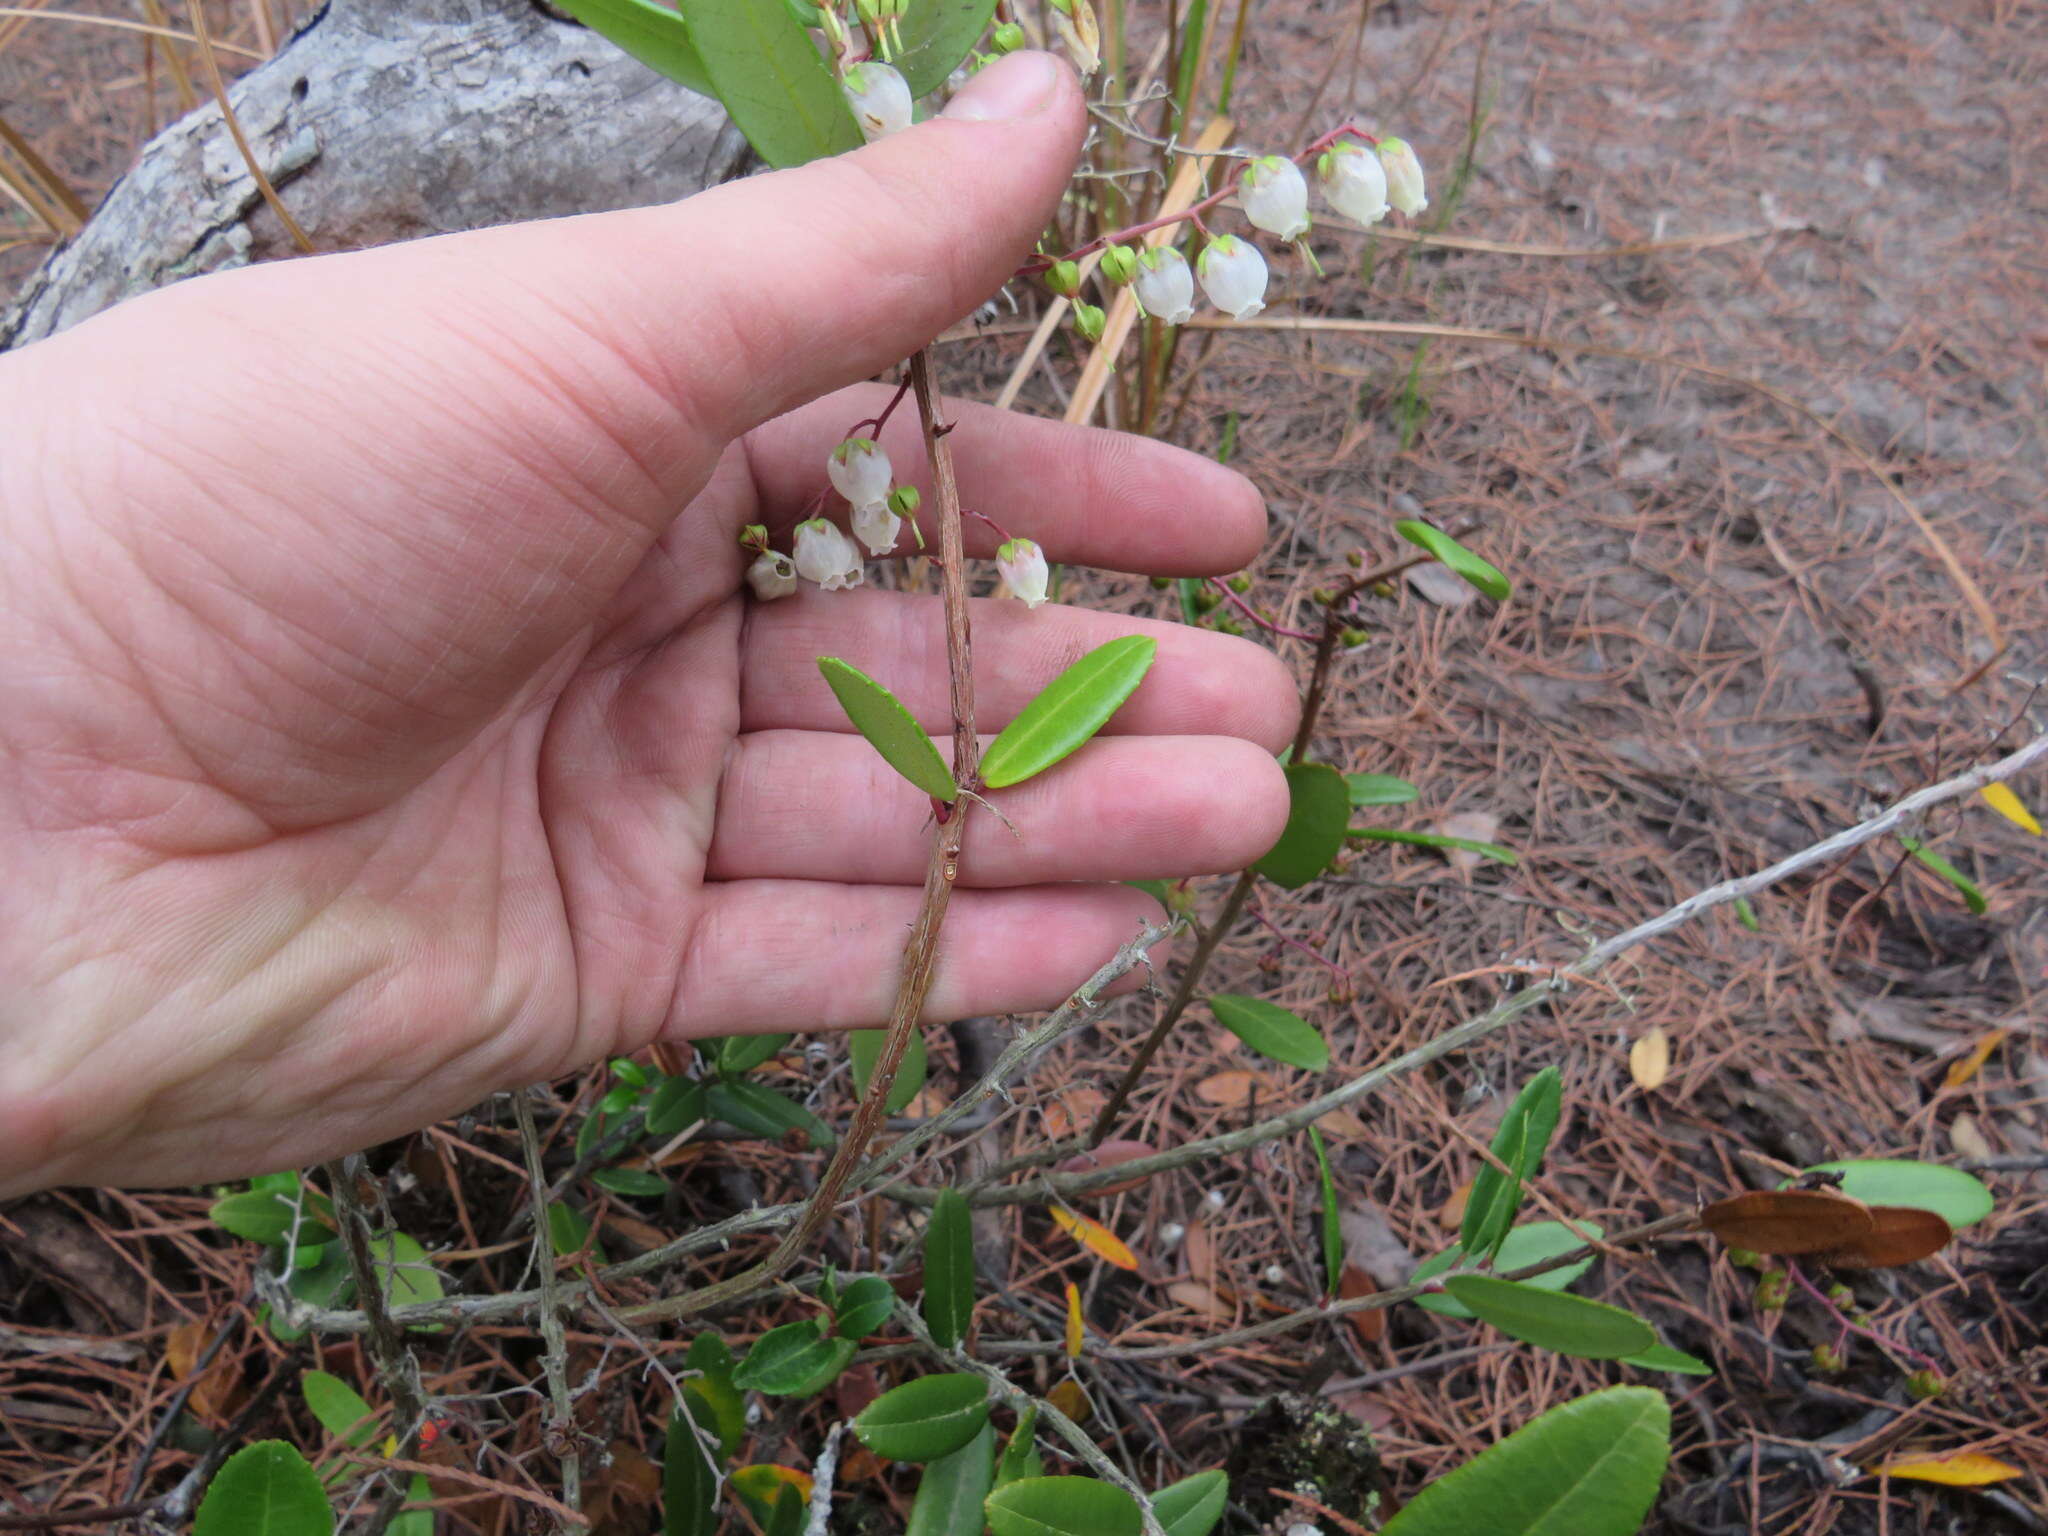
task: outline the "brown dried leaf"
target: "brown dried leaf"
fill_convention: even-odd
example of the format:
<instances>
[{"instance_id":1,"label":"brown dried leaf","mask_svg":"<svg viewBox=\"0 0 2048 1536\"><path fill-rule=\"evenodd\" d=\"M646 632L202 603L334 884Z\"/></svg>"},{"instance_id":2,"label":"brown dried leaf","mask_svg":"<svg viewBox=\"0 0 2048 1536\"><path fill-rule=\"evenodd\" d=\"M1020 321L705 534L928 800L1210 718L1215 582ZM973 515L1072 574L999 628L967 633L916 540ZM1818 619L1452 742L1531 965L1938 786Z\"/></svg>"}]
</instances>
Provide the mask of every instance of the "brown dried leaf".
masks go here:
<instances>
[{"instance_id":1,"label":"brown dried leaf","mask_svg":"<svg viewBox=\"0 0 2048 1536\"><path fill-rule=\"evenodd\" d=\"M1263 1096L1270 1092L1271 1084L1263 1075L1244 1069L1230 1069L1209 1076L1195 1085L1195 1095L1207 1103L1221 1107L1237 1107L1249 1102L1255 1089Z\"/></svg>"},{"instance_id":2,"label":"brown dried leaf","mask_svg":"<svg viewBox=\"0 0 2048 1536\"><path fill-rule=\"evenodd\" d=\"M1187 1224L1183 1240L1184 1251L1189 1272L1197 1278L1212 1283L1215 1277L1216 1261L1214 1242L1204 1222L1197 1220Z\"/></svg>"},{"instance_id":3,"label":"brown dried leaf","mask_svg":"<svg viewBox=\"0 0 2048 1536\"><path fill-rule=\"evenodd\" d=\"M1364 1345L1377 1345L1385 1336L1387 1325L1386 1309L1365 1309L1349 1314L1349 1320ZM1354 1264L1346 1264L1340 1274L1339 1297L1348 1300L1372 1294L1384 1288L1367 1272Z\"/></svg>"},{"instance_id":4,"label":"brown dried leaf","mask_svg":"<svg viewBox=\"0 0 2048 1536\"><path fill-rule=\"evenodd\" d=\"M1099 1090L1088 1088L1071 1088L1063 1091L1043 1107L1043 1121L1047 1135L1054 1140L1061 1140L1091 1126L1107 1102L1106 1095Z\"/></svg>"},{"instance_id":5,"label":"brown dried leaf","mask_svg":"<svg viewBox=\"0 0 2048 1536\"><path fill-rule=\"evenodd\" d=\"M1498 816L1484 811L1467 811L1446 815L1433 824L1430 830L1441 836L1488 843L1496 841L1500 825ZM1466 849L1447 849L1441 851L1452 868L1462 871L1476 870L1485 860L1483 855Z\"/></svg>"},{"instance_id":6,"label":"brown dried leaf","mask_svg":"<svg viewBox=\"0 0 2048 1536\"><path fill-rule=\"evenodd\" d=\"M1065 1160L1058 1165L1059 1173L1074 1174L1115 1167L1121 1164L1154 1155L1158 1149L1149 1143L1140 1140L1106 1140L1096 1147ZM1148 1176L1141 1175L1090 1190L1076 1198L1091 1200L1105 1198L1138 1187Z\"/></svg>"},{"instance_id":7,"label":"brown dried leaf","mask_svg":"<svg viewBox=\"0 0 2048 1536\"><path fill-rule=\"evenodd\" d=\"M1421 596L1438 606L1453 609L1465 607L1476 601L1479 592L1442 562L1430 561L1411 567L1405 574L1407 581Z\"/></svg>"},{"instance_id":8,"label":"brown dried leaf","mask_svg":"<svg viewBox=\"0 0 2048 1536\"><path fill-rule=\"evenodd\" d=\"M1953 1237L1953 1230L1940 1214L1917 1207L1874 1206L1868 1208L1873 1229L1842 1245L1814 1254L1814 1262L1836 1268L1861 1269L1897 1267L1915 1262L1941 1250Z\"/></svg>"},{"instance_id":9,"label":"brown dried leaf","mask_svg":"<svg viewBox=\"0 0 2048 1536\"><path fill-rule=\"evenodd\" d=\"M1361 1118L1346 1108L1332 1109L1313 1123L1327 1137L1339 1140L1363 1140L1369 1138L1370 1129Z\"/></svg>"},{"instance_id":10,"label":"brown dried leaf","mask_svg":"<svg viewBox=\"0 0 2048 1536\"><path fill-rule=\"evenodd\" d=\"M1950 1128L1950 1138L1954 1149L1965 1157L1976 1158L1991 1158L1994 1154L1993 1149L1974 1116L1968 1113L1958 1113Z\"/></svg>"},{"instance_id":11,"label":"brown dried leaf","mask_svg":"<svg viewBox=\"0 0 2048 1536\"><path fill-rule=\"evenodd\" d=\"M1070 1377L1059 1381L1047 1394L1046 1400L1076 1424L1084 1424L1092 1415L1092 1405L1081 1384Z\"/></svg>"},{"instance_id":12,"label":"brown dried leaf","mask_svg":"<svg viewBox=\"0 0 2048 1536\"><path fill-rule=\"evenodd\" d=\"M1228 1320L1235 1314L1229 1304L1210 1286L1198 1280L1182 1280L1166 1286L1167 1295L1177 1304L1215 1320Z\"/></svg>"},{"instance_id":13,"label":"brown dried leaf","mask_svg":"<svg viewBox=\"0 0 2048 1536\"><path fill-rule=\"evenodd\" d=\"M182 1385L193 1377L199 1359L213 1340L214 1334L203 1321L191 1321L172 1327L165 1339L165 1362L172 1381ZM234 1366L224 1350L214 1359L187 1398L187 1407L202 1420L219 1420L224 1416L235 1382Z\"/></svg>"},{"instance_id":14,"label":"brown dried leaf","mask_svg":"<svg viewBox=\"0 0 2048 1536\"><path fill-rule=\"evenodd\" d=\"M1455 1230L1460 1228L1472 1188L1472 1180L1466 1180L1457 1187L1438 1215L1439 1224L1446 1229Z\"/></svg>"},{"instance_id":15,"label":"brown dried leaf","mask_svg":"<svg viewBox=\"0 0 2048 1536\"><path fill-rule=\"evenodd\" d=\"M1834 1190L1790 1190L1751 1191L1711 1204L1702 1213L1703 1224L1726 1244L1764 1254L1794 1256L1844 1247L1871 1233L1874 1227L1871 1208Z\"/></svg>"}]
</instances>

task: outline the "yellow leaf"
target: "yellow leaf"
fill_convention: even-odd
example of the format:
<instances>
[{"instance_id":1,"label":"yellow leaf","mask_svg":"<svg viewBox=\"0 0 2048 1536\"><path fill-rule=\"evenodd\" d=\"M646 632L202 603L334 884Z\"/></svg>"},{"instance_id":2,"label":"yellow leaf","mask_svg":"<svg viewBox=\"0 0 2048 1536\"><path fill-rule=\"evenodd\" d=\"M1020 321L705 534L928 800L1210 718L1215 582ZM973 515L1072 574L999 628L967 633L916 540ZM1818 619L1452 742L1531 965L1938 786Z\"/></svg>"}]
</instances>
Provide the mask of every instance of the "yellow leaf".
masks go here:
<instances>
[{"instance_id":1,"label":"yellow leaf","mask_svg":"<svg viewBox=\"0 0 2048 1536\"><path fill-rule=\"evenodd\" d=\"M1049 1209L1056 1223L1086 1249L1105 1261L1125 1270L1137 1271L1140 1266L1136 1256L1114 1233L1100 1223L1055 1204Z\"/></svg>"},{"instance_id":2,"label":"yellow leaf","mask_svg":"<svg viewBox=\"0 0 2048 1536\"><path fill-rule=\"evenodd\" d=\"M1046 1401L1078 1425L1086 1422L1092 1414L1092 1404L1081 1384L1070 1377L1059 1381L1047 1395Z\"/></svg>"},{"instance_id":3,"label":"yellow leaf","mask_svg":"<svg viewBox=\"0 0 2048 1536\"><path fill-rule=\"evenodd\" d=\"M1669 1037L1662 1027L1658 1025L1632 1043L1629 1055L1629 1066L1632 1079L1642 1090L1655 1090L1663 1084L1669 1075L1671 1055Z\"/></svg>"},{"instance_id":4,"label":"yellow leaf","mask_svg":"<svg viewBox=\"0 0 2048 1536\"><path fill-rule=\"evenodd\" d=\"M1966 1054L1951 1064L1944 1078L1944 1086L1948 1088L1962 1087L1971 1080L2009 1033L2003 1029L1993 1029L1981 1036Z\"/></svg>"},{"instance_id":5,"label":"yellow leaf","mask_svg":"<svg viewBox=\"0 0 2048 1536\"><path fill-rule=\"evenodd\" d=\"M1984 801L1993 809L2029 833L2038 836L2043 834L2042 825L2013 792L2004 783L1992 783L1982 787L1979 792Z\"/></svg>"},{"instance_id":6,"label":"yellow leaf","mask_svg":"<svg viewBox=\"0 0 2048 1536\"><path fill-rule=\"evenodd\" d=\"M1077 1358L1083 1353L1084 1339L1084 1328L1080 1293L1076 1284L1069 1282L1066 1286L1066 1302L1067 1310L1065 1340L1066 1353L1072 1358Z\"/></svg>"},{"instance_id":7,"label":"yellow leaf","mask_svg":"<svg viewBox=\"0 0 2048 1536\"><path fill-rule=\"evenodd\" d=\"M2022 1469L1982 1453L1960 1452L1941 1456L1913 1456L1897 1457L1871 1470L1871 1474L1959 1487L1982 1486L2024 1476Z\"/></svg>"},{"instance_id":8,"label":"yellow leaf","mask_svg":"<svg viewBox=\"0 0 2048 1536\"><path fill-rule=\"evenodd\" d=\"M1470 1196L1473 1181L1468 1180L1458 1186L1438 1215L1440 1225L1447 1229L1456 1230L1461 1226L1464 1212Z\"/></svg>"},{"instance_id":9,"label":"yellow leaf","mask_svg":"<svg viewBox=\"0 0 2048 1536\"><path fill-rule=\"evenodd\" d=\"M779 1487L784 1484L795 1487L802 1499L809 1501L813 1479L801 1470L774 1464L756 1464L734 1470L730 1480L741 1490L772 1509Z\"/></svg>"}]
</instances>

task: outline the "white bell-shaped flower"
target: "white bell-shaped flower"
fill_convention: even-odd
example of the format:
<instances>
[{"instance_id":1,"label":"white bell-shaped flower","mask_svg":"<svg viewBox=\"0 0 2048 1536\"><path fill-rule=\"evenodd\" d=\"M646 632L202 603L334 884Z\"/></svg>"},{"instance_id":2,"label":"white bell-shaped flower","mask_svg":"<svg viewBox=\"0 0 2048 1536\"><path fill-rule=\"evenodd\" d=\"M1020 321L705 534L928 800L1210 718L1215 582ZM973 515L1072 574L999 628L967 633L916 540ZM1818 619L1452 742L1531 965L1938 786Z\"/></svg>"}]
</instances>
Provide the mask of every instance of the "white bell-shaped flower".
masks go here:
<instances>
[{"instance_id":1,"label":"white bell-shaped flower","mask_svg":"<svg viewBox=\"0 0 2048 1536\"><path fill-rule=\"evenodd\" d=\"M1254 246L1231 235L1223 235L1209 242L1198 257L1197 270L1204 291L1211 302L1237 320L1249 319L1263 311L1268 272L1264 258Z\"/></svg>"},{"instance_id":2,"label":"white bell-shaped flower","mask_svg":"<svg viewBox=\"0 0 2048 1536\"><path fill-rule=\"evenodd\" d=\"M1424 174L1416 153L1406 141L1398 138L1385 138L1378 145L1378 157L1386 178L1388 199L1403 215L1414 216L1428 207Z\"/></svg>"},{"instance_id":3,"label":"white bell-shaped flower","mask_svg":"<svg viewBox=\"0 0 2048 1536\"><path fill-rule=\"evenodd\" d=\"M822 518L814 518L798 525L795 536L794 564L799 575L828 591L850 589L861 585L864 575L860 553L853 540L832 523Z\"/></svg>"},{"instance_id":4,"label":"white bell-shaped flower","mask_svg":"<svg viewBox=\"0 0 2048 1536\"><path fill-rule=\"evenodd\" d=\"M798 588L798 572L793 560L787 555L772 551L762 551L747 569L746 577L757 599L767 601L791 595Z\"/></svg>"},{"instance_id":5,"label":"white bell-shaped flower","mask_svg":"<svg viewBox=\"0 0 2048 1536\"><path fill-rule=\"evenodd\" d=\"M889 495L893 479L893 469L887 453L875 441L865 438L852 438L838 443L828 458L827 473L833 488L857 509L884 503Z\"/></svg>"},{"instance_id":6,"label":"white bell-shaped flower","mask_svg":"<svg viewBox=\"0 0 2048 1536\"><path fill-rule=\"evenodd\" d=\"M1354 140L1344 139L1337 142L1320 157L1318 168L1321 191L1326 201L1341 214L1363 225L1371 225L1384 219L1388 212L1386 174L1377 155Z\"/></svg>"},{"instance_id":7,"label":"white bell-shaped flower","mask_svg":"<svg viewBox=\"0 0 2048 1536\"><path fill-rule=\"evenodd\" d=\"M1271 154L1251 161L1240 178L1240 202L1250 224L1283 240L1295 240L1307 233L1311 222L1307 209L1308 187L1300 168L1292 160Z\"/></svg>"},{"instance_id":8,"label":"white bell-shaped flower","mask_svg":"<svg viewBox=\"0 0 2048 1536\"><path fill-rule=\"evenodd\" d=\"M866 139L872 141L909 127L913 118L912 96L904 77L891 65L874 60L850 67L843 78L843 87L849 103Z\"/></svg>"},{"instance_id":9,"label":"white bell-shaped flower","mask_svg":"<svg viewBox=\"0 0 2048 1536\"><path fill-rule=\"evenodd\" d=\"M1049 566L1041 549L1032 539L1012 538L997 549L996 558L998 570L1010 594L1025 603L1028 608L1035 608L1046 601L1049 578Z\"/></svg>"},{"instance_id":10,"label":"white bell-shaped flower","mask_svg":"<svg viewBox=\"0 0 2048 1536\"><path fill-rule=\"evenodd\" d=\"M1161 246L1144 251L1138 256L1134 287L1137 298L1147 313L1173 325L1184 324L1193 317L1194 279L1187 262L1176 248Z\"/></svg>"},{"instance_id":11,"label":"white bell-shaped flower","mask_svg":"<svg viewBox=\"0 0 2048 1536\"><path fill-rule=\"evenodd\" d=\"M897 544L902 529L902 519L884 502L878 502L856 509L851 520L852 530L871 555L879 557L891 553Z\"/></svg>"}]
</instances>

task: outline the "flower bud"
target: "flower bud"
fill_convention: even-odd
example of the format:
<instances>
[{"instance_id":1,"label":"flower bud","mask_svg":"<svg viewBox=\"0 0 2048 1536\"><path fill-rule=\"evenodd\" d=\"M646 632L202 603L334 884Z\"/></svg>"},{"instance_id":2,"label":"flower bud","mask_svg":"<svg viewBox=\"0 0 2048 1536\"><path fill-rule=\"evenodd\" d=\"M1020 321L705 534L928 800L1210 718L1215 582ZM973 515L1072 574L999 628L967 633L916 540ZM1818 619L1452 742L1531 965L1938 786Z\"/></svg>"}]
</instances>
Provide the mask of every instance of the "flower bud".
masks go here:
<instances>
[{"instance_id":1,"label":"flower bud","mask_svg":"<svg viewBox=\"0 0 2048 1536\"><path fill-rule=\"evenodd\" d=\"M1024 602L1027 608L1035 608L1046 601L1049 576L1049 567L1041 549L1034 541L1024 538L1012 538L999 547L995 555L998 570L1011 595Z\"/></svg>"},{"instance_id":2,"label":"flower bud","mask_svg":"<svg viewBox=\"0 0 2048 1536\"><path fill-rule=\"evenodd\" d=\"M1856 1299L1853 1290L1845 1284L1835 1283L1829 1287L1825 1294L1830 1302L1838 1308L1845 1309L1853 1308Z\"/></svg>"},{"instance_id":3,"label":"flower bud","mask_svg":"<svg viewBox=\"0 0 2048 1536\"><path fill-rule=\"evenodd\" d=\"M1173 325L1183 324L1193 317L1194 279L1187 263L1178 250L1169 245L1146 250L1137 257L1137 272L1134 280L1136 297L1147 313Z\"/></svg>"},{"instance_id":4,"label":"flower bud","mask_svg":"<svg viewBox=\"0 0 2048 1536\"><path fill-rule=\"evenodd\" d=\"M1378 157L1364 146L1351 139L1341 139L1331 146L1318 160L1318 177L1324 200L1340 213L1360 224L1371 225L1384 219L1388 211L1386 174Z\"/></svg>"},{"instance_id":5,"label":"flower bud","mask_svg":"<svg viewBox=\"0 0 2048 1536\"><path fill-rule=\"evenodd\" d=\"M887 453L873 439L852 438L841 442L831 451L827 466L828 477L834 489L856 508L883 504L890 492L894 471Z\"/></svg>"},{"instance_id":6,"label":"flower bud","mask_svg":"<svg viewBox=\"0 0 2048 1536\"><path fill-rule=\"evenodd\" d=\"M1765 1271L1759 1279L1753 1291L1753 1303L1759 1310L1766 1311L1782 1310L1789 1299L1791 1283L1789 1277L1784 1271Z\"/></svg>"},{"instance_id":7,"label":"flower bud","mask_svg":"<svg viewBox=\"0 0 2048 1536\"><path fill-rule=\"evenodd\" d=\"M1311 222L1307 210L1307 184L1299 168L1289 159L1269 154L1249 163L1240 178L1240 203L1251 225L1285 240L1295 240L1308 232Z\"/></svg>"},{"instance_id":8,"label":"flower bud","mask_svg":"<svg viewBox=\"0 0 2048 1536\"><path fill-rule=\"evenodd\" d=\"M1104 332L1105 322L1104 312L1099 306L1077 301L1073 307L1073 317L1075 328L1085 341L1092 343L1100 341Z\"/></svg>"},{"instance_id":9,"label":"flower bud","mask_svg":"<svg viewBox=\"0 0 2048 1536\"><path fill-rule=\"evenodd\" d=\"M1059 260L1045 274L1046 284L1054 293L1062 297L1071 298L1079 291L1080 277L1078 264L1071 260Z\"/></svg>"},{"instance_id":10,"label":"flower bud","mask_svg":"<svg viewBox=\"0 0 2048 1536\"><path fill-rule=\"evenodd\" d=\"M914 485L902 485L891 491L887 500L887 507L901 517L913 517L921 506L921 493Z\"/></svg>"},{"instance_id":11,"label":"flower bud","mask_svg":"<svg viewBox=\"0 0 2048 1536\"><path fill-rule=\"evenodd\" d=\"M877 0L855 0L855 11L862 24L871 29L879 27L882 19Z\"/></svg>"},{"instance_id":12,"label":"flower bud","mask_svg":"<svg viewBox=\"0 0 2048 1536\"><path fill-rule=\"evenodd\" d=\"M1766 1262L1761 1254L1756 1251L1731 1245L1724 1252L1730 1264L1736 1267L1763 1270L1766 1266Z\"/></svg>"},{"instance_id":13,"label":"flower bud","mask_svg":"<svg viewBox=\"0 0 2048 1536\"><path fill-rule=\"evenodd\" d=\"M1926 1401L1940 1396L1944 1388L1944 1382L1939 1374L1931 1370L1921 1369L1906 1375L1904 1386L1909 1395L1917 1401Z\"/></svg>"},{"instance_id":14,"label":"flower bud","mask_svg":"<svg viewBox=\"0 0 2048 1536\"><path fill-rule=\"evenodd\" d=\"M1168 590L1174 586L1174 579L1162 576L1153 576L1148 578L1150 586L1155 590Z\"/></svg>"},{"instance_id":15,"label":"flower bud","mask_svg":"<svg viewBox=\"0 0 2048 1536\"><path fill-rule=\"evenodd\" d=\"M854 534L873 556L883 556L893 551L900 535L902 520L886 503L878 502L855 509L851 521Z\"/></svg>"},{"instance_id":16,"label":"flower bud","mask_svg":"<svg viewBox=\"0 0 2048 1536\"><path fill-rule=\"evenodd\" d=\"M798 585L797 569L790 557L777 552L764 550L749 566L746 576L756 598L765 602L795 593Z\"/></svg>"},{"instance_id":17,"label":"flower bud","mask_svg":"<svg viewBox=\"0 0 2048 1536\"><path fill-rule=\"evenodd\" d=\"M843 82L845 94L866 139L872 141L910 126L913 112L911 95L907 83L899 72L888 64L869 61L847 70Z\"/></svg>"},{"instance_id":18,"label":"flower bud","mask_svg":"<svg viewBox=\"0 0 2048 1536\"><path fill-rule=\"evenodd\" d=\"M742 548L765 550L768 545L768 531L764 524L748 524L741 530L738 541Z\"/></svg>"},{"instance_id":19,"label":"flower bud","mask_svg":"<svg viewBox=\"0 0 2048 1536\"><path fill-rule=\"evenodd\" d=\"M1427 208L1423 170L1413 148L1404 140L1397 138L1382 139L1378 147L1378 158L1385 175L1388 202L1405 215L1412 216Z\"/></svg>"},{"instance_id":20,"label":"flower bud","mask_svg":"<svg viewBox=\"0 0 2048 1536\"><path fill-rule=\"evenodd\" d=\"M1843 1370L1847 1364L1843 1353L1830 1344L1822 1343L1813 1348L1810 1355L1811 1362L1815 1370L1823 1374L1835 1374Z\"/></svg>"},{"instance_id":21,"label":"flower bud","mask_svg":"<svg viewBox=\"0 0 2048 1536\"><path fill-rule=\"evenodd\" d=\"M1137 256L1130 248L1117 244L1110 244L1102 253L1098 269L1105 280L1120 286L1130 283L1137 273Z\"/></svg>"},{"instance_id":22,"label":"flower bud","mask_svg":"<svg viewBox=\"0 0 2048 1536\"><path fill-rule=\"evenodd\" d=\"M1232 235L1223 235L1209 242L1198 257L1197 270L1205 295L1220 309L1241 321L1258 315L1265 306L1263 301L1268 275L1266 262L1256 248Z\"/></svg>"},{"instance_id":23,"label":"flower bud","mask_svg":"<svg viewBox=\"0 0 2048 1536\"><path fill-rule=\"evenodd\" d=\"M864 574L858 548L850 538L832 523L822 518L814 518L798 525L795 534L794 564L799 575L828 591L854 588L862 584Z\"/></svg>"},{"instance_id":24,"label":"flower bud","mask_svg":"<svg viewBox=\"0 0 2048 1536\"><path fill-rule=\"evenodd\" d=\"M785 0L786 9L799 25L806 28L821 28L825 26L825 20L821 8L809 0Z\"/></svg>"},{"instance_id":25,"label":"flower bud","mask_svg":"<svg viewBox=\"0 0 2048 1536\"><path fill-rule=\"evenodd\" d=\"M1009 53L1023 47L1026 41L1026 36L1022 27L1017 22L1006 22L996 27L991 36L991 46L999 53Z\"/></svg>"},{"instance_id":26,"label":"flower bud","mask_svg":"<svg viewBox=\"0 0 2048 1536\"><path fill-rule=\"evenodd\" d=\"M1367 644L1371 638L1367 631L1356 628L1347 628L1341 632L1340 639L1344 647L1348 649L1356 649Z\"/></svg>"},{"instance_id":27,"label":"flower bud","mask_svg":"<svg viewBox=\"0 0 2048 1536\"><path fill-rule=\"evenodd\" d=\"M1225 584L1234 594L1243 595L1250 590L1252 584L1250 578L1241 572L1228 578Z\"/></svg>"}]
</instances>

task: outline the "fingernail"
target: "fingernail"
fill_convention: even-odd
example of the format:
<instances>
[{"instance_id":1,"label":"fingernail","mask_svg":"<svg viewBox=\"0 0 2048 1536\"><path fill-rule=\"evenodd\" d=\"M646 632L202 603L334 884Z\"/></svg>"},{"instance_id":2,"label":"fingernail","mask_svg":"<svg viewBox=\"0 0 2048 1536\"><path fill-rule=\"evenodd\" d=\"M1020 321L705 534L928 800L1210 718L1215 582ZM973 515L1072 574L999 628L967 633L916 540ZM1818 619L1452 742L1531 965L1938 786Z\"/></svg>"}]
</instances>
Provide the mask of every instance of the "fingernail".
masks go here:
<instances>
[{"instance_id":1,"label":"fingernail","mask_svg":"<svg viewBox=\"0 0 2048 1536\"><path fill-rule=\"evenodd\" d=\"M1062 67L1050 54L1040 51L1021 51L1005 57L975 73L961 91L950 100L943 113L945 117L974 121L1017 120L1033 116L1049 104L1056 92Z\"/></svg>"}]
</instances>

